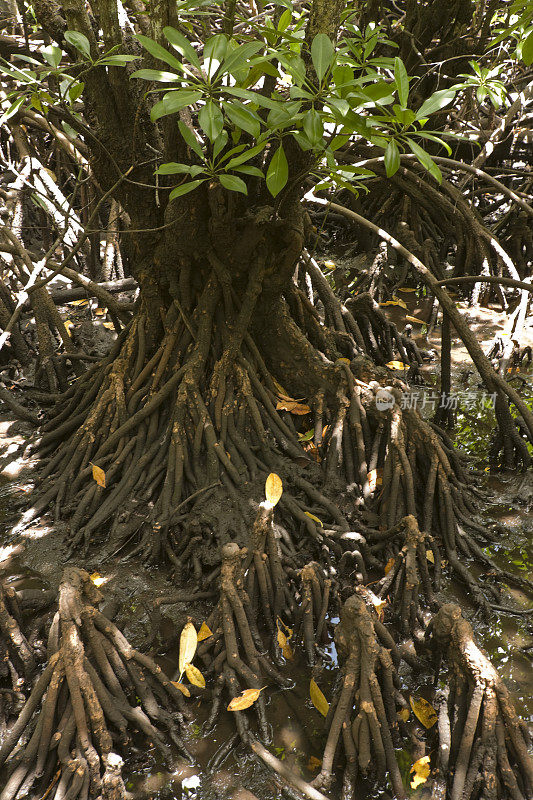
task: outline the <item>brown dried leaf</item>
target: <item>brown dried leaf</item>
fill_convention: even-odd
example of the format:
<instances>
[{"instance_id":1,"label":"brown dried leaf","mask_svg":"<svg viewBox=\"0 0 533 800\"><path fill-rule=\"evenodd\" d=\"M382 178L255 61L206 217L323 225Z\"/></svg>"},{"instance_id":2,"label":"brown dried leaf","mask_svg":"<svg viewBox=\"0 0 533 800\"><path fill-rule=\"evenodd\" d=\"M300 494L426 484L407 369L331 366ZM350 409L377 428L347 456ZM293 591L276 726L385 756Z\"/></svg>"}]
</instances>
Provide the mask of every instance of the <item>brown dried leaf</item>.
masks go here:
<instances>
[{"instance_id":1,"label":"brown dried leaf","mask_svg":"<svg viewBox=\"0 0 533 800\"><path fill-rule=\"evenodd\" d=\"M413 775L410 784L411 788L415 789L426 782L430 774L431 769L430 764L430 756L426 755L416 761L412 766L410 771Z\"/></svg>"},{"instance_id":2,"label":"brown dried leaf","mask_svg":"<svg viewBox=\"0 0 533 800\"><path fill-rule=\"evenodd\" d=\"M317 769L321 766L322 762L322 760L321 759L314 756L310 756L310 757L307 764L307 768L309 771L313 771Z\"/></svg>"},{"instance_id":3,"label":"brown dried leaf","mask_svg":"<svg viewBox=\"0 0 533 800\"><path fill-rule=\"evenodd\" d=\"M325 717L327 716L329 709L329 704L324 695L313 678L311 678L310 683L310 697L313 704L318 711Z\"/></svg>"},{"instance_id":4,"label":"brown dried leaf","mask_svg":"<svg viewBox=\"0 0 533 800\"><path fill-rule=\"evenodd\" d=\"M190 697L190 692L188 688L183 684L178 681L171 681L172 685L184 694L184 696L189 697Z\"/></svg>"},{"instance_id":5,"label":"brown dried leaf","mask_svg":"<svg viewBox=\"0 0 533 800\"><path fill-rule=\"evenodd\" d=\"M276 410L284 410L296 415L305 415L310 414L311 410L309 406L293 400L279 400L276 406Z\"/></svg>"},{"instance_id":6,"label":"brown dried leaf","mask_svg":"<svg viewBox=\"0 0 533 800\"><path fill-rule=\"evenodd\" d=\"M188 662L185 666L185 673L190 683L200 688L205 688L205 679L203 675L198 668Z\"/></svg>"},{"instance_id":7,"label":"brown dried leaf","mask_svg":"<svg viewBox=\"0 0 533 800\"><path fill-rule=\"evenodd\" d=\"M410 713L408 709L406 708L402 708L401 710L397 712L397 714L398 718L402 720L403 722L407 722L410 717Z\"/></svg>"},{"instance_id":8,"label":"brown dried leaf","mask_svg":"<svg viewBox=\"0 0 533 800\"><path fill-rule=\"evenodd\" d=\"M262 690L267 687L263 687L260 689L249 689L245 690L238 696L232 699L227 708L230 711L241 711L247 709L256 702L259 697Z\"/></svg>"},{"instance_id":9,"label":"brown dried leaf","mask_svg":"<svg viewBox=\"0 0 533 800\"><path fill-rule=\"evenodd\" d=\"M194 625L189 622L184 627L181 633L180 639L179 658L179 671L181 677L185 669L185 665L191 663L196 651L197 645L197 634Z\"/></svg>"},{"instance_id":10,"label":"brown dried leaf","mask_svg":"<svg viewBox=\"0 0 533 800\"><path fill-rule=\"evenodd\" d=\"M197 637L197 641L198 643L208 638L213 635L212 632L206 623L207 622L203 622L198 632Z\"/></svg>"},{"instance_id":11,"label":"brown dried leaf","mask_svg":"<svg viewBox=\"0 0 533 800\"><path fill-rule=\"evenodd\" d=\"M265 488L265 494L266 500L270 507L274 507L279 501L283 492L283 486L281 478L275 473L270 473L266 479Z\"/></svg>"},{"instance_id":12,"label":"brown dried leaf","mask_svg":"<svg viewBox=\"0 0 533 800\"><path fill-rule=\"evenodd\" d=\"M93 478L100 487L105 488L106 486L106 478L104 470L99 467L91 462L92 468L92 474Z\"/></svg>"},{"instance_id":13,"label":"brown dried leaf","mask_svg":"<svg viewBox=\"0 0 533 800\"><path fill-rule=\"evenodd\" d=\"M384 574L387 575L395 564L395 557L390 557L384 569Z\"/></svg>"},{"instance_id":14,"label":"brown dried leaf","mask_svg":"<svg viewBox=\"0 0 533 800\"><path fill-rule=\"evenodd\" d=\"M416 700L410 695L410 704L414 714L424 727L428 729L432 727L437 721L438 717L436 712L430 703L423 698L419 698Z\"/></svg>"}]
</instances>

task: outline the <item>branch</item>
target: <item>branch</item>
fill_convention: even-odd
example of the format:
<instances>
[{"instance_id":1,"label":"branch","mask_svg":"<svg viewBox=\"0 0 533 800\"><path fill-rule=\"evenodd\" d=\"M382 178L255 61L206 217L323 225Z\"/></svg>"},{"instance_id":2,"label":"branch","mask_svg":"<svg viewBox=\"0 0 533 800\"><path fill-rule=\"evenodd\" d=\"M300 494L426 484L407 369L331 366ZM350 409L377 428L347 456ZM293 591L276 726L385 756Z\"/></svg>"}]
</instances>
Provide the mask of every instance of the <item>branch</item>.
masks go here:
<instances>
[{"instance_id":1,"label":"branch","mask_svg":"<svg viewBox=\"0 0 533 800\"><path fill-rule=\"evenodd\" d=\"M471 276L453 277L449 278L437 282L437 285L442 286L452 284L473 283L477 282L488 283L493 283L533 292L533 285L529 283L502 276L479 275L479 276L469 275Z\"/></svg>"}]
</instances>

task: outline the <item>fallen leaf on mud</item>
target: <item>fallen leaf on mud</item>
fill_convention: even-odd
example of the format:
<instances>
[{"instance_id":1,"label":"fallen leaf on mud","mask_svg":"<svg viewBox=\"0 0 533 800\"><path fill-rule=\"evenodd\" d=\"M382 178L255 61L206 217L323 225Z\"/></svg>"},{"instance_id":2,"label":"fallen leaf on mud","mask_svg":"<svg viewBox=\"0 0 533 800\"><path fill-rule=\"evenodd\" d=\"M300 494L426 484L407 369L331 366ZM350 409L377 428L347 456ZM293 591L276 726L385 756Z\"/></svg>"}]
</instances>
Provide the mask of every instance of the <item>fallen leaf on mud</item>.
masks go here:
<instances>
[{"instance_id":1,"label":"fallen leaf on mud","mask_svg":"<svg viewBox=\"0 0 533 800\"><path fill-rule=\"evenodd\" d=\"M309 442L314 436L314 428L311 429L304 433L298 433L298 438L300 442Z\"/></svg>"},{"instance_id":2,"label":"fallen leaf on mud","mask_svg":"<svg viewBox=\"0 0 533 800\"><path fill-rule=\"evenodd\" d=\"M102 325L106 328L112 330L114 329L114 324L111 322L103 322Z\"/></svg>"},{"instance_id":3,"label":"fallen leaf on mud","mask_svg":"<svg viewBox=\"0 0 533 800\"><path fill-rule=\"evenodd\" d=\"M68 319L64 321L64 326L70 338L71 336L72 338L72 328L74 327L74 323L69 319Z\"/></svg>"},{"instance_id":4,"label":"fallen leaf on mud","mask_svg":"<svg viewBox=\"0 0 533 800\"><path fill-rule=\"evenodd\" d=\"M188 662L184 667L187 677L190 683L200 688L205 688L205 679L203 675L198 668Z\"/></svg>"},{"instance_id":5,"label":"fallen leaf on mud","mask_svg":"<svg viewBox=\"0 0 533 800\"><path fill-rule=\"evenodd\" d=\"M411 788L415 789L426 782L430 774L431 769L430 766L430 756L426 755L415 762L412 766L410 771L413 775L410 784Z\"/></svg>"},{"instance_id":6,"label":"fallen leaf on mud","mask_svg":"<svg viewBox=\"0 0 533 800\"><path fill-rule=\"evenodd\" d=\"M305 510L305 515L307 516L318 524L323 528L323 524L321 520L316 516L310 512L306 511Z\"/></svg>"},{"instance_id":7,"label":"fallen leaf on mud","mask_svg":"<svg viewBox=\"0 0 533 800\"><path fill-rule=\"evenodd\" d=\"M107 308L97 307L94 312L96 316L105 316L107 313Z\"/></svg>"},{"instance_id":8,"label":"fallen leaf on mud","mask_svg":"<svg viewBox=\"0 0 533 800\"><path fill-rule=\"evenodd\" d=\"M310 697L313 704L318 711L325 717L327 716L329 709L329 704L324 695L313 678L311 678L310 683Z\"/></svg>"},{"instance_id":9,"label":"fallen leaf on mud","mask_svg":"<svg viewBox=\"0 0 533 800\"><path fill-rule=\"evenodd\" d=\"M402 362L393 360L394 361L387 362L385 366L393 370L404 371L409 369L409 365L407 365Z\"/></svg>"},{"instance_id":10,"label":"fallen leaf on mud","mask_svg":"<svg viewBox=\"0 0 533 800\"><path fill-rule=\"evenodd\" d=\"M288 660L292 660L294 656L294 653L289 643L289 641L293 633L293 629L289 628L278 618L277 623L278 630L277 635L277 641L284 657ZM285 628L286 633L281 629L280 625Z\"/></svg>"},{"instance_id":11,"label":"fallen leaf on mud","mask_svg":"<svg viewBox=\"0 0 533 800\"><path fill-rule=\"evenodd\" d=\"M390 557L384 569L384 574L387 575L390 571L394 565L395 561L395 557Z\"/></svg>"},{"instance_id":12,"label":"fallen leaf on mud","mask_svg":"<svg viewBox=\"0 0 533 800\"><path fill-rule=\"evenodd\" d=\"M197 637L197 641L198 643L208 638L213 635L212 632L206 623L202 621L202 624L198 632Z\"/></svg>"},{"instance_id":13,"label":"fallen leaf on mud","mask_svg":"<svg viewBox=\"0 0 533 800\"><path fill-rule=\"evenodd\" d=\"M416 700L410 695L410 704L414 714L421 723L428 729L432 727L437 721L438 717L436 712L430 703L423 698L419 698Z\"/></svg>"},{"instance_id":14,"label":"fallen leaf on mud","mask_svg":"<svg viewBox=\"0 0 533 800\"><path fill-rule=\"evenodd\" d=\"M78 300L71 301L66 305L77 306L87 306L89 301L86 299L82 299Z\"/></svg>"},{"instance_id":15,"label":"fallen leaf on mud","mask_svg":"<svg viewBox=\"0 0 533 800\"><path fill-rule=\"evenodd\" d=\"M184 694L184 696L189 697L190 697L190 692L188 688L183 684L178 681L171 681L172 685Z\"/></svg>"},{"instance_id":16,"label":"fallen leaf on mud","mask_svg":"<svg viewBox=\"0 0 533 800\"><path fill-rule=\"evenodd\" d=\"M430 563L434 564L435 562L434 554L432 550L426 550L426 558Z\"/></svg>"},{"instance_id":17,"label":"fallen leaf on mud","mask_svg":"<svg viewBox=\"0 0 533 800\"><path fill-rule=\"evenodd\" d=\"M304 445L304 451L308 454L310 458L320 464L321 459L320 454L317 447L313 443L309 442Z\"/></svg>"},{"instance_id":18,"label":"fallen leaf on mud","mask_svg":"<svg viewBox=\"0 0 533 800\"><path fill-rule=\"evenodd\" d=\"M304 415L308 414L312 411L309 406L293 400L279 400L276 406L276 410L284 410L296 415Z\"/></svg>"},{"instance_id":19,"label":"fallen leaf on mud","mask_svg":"<svg viewBox=\"0 0 533 800\"><path fill-rule=\"evenodd\" d=\"M93 478L100 487L105 488L106 486L106 479L104 470L99 467L91 462L92 469L92 474Z\"/></svg>"},{"instance_id":20,"label":"fallen leaf on mud","mask_svg":"<svg viewBox=\"0 0 533 800\"><path fill-rule=\"evenodd\" d=\"M180 639L179 658L179 670L180 676L183 674L186 664L190 664L195 654L197 646L197 634L194 625L189 622L184 627L181 633Z\"/></svg>"},{"instance_id":21,"label":"fallen leaf on mud","mask_svg":"<svg viewBox=\"0 0 533 800\"><path fill-rule=\"evenodd\" d=\"M96 572L90 575L90 579L96 587L98 587L102 585L106 582L106 579L102 577L99 573Z\"/></svg>"},{"instance_id":22,"label":"fallen leaf on mud","mask_svg":"<svg viewBox=\"0 0 533 800\"><path fill-rule=\"evenodd\" d=\"M404 301L394 296L394 300L386 301L379 303L380 308L381 307L390 306L398 306L407 309L407 307Z\"/></svg>"},{"instance_id":23,"label":"fallen leaf on mud","mask_svg":"<svg viewBox=\"0 0 533 800\"><path fill-rule=\"evenodd\" d=\"M313 771L317 769L321 766L322 762L322 760L321 759L314 756L310 756L310 757L307 764L307 768L309 771Z\"/></svg>"},{"instance_id":24,"label":"fallen leaf on mud","mask_svg":"<svg viewBox=\"0 0 533 800\"><path fill-rule=\"evenodd\" d=\"M424 325L428 323L424 320L408 315L406 315L404 319L406 321L421 325Z\"/></svg>"},{"instance_id":25,"label":"fallen leaf on mud","mask_svg":"<svg viewBox=\"0 0 533 800\"><path fill-rule=\"evenodd\" d=\"M407 722L410 717L410 713L408 709L406 708L402 708L401 710L397 712L397 714L398 718L405 722Z\"/></svg>"},{"instance_id":26,"label":"fallen leaf on mud","mask_svg":"<svg viewBox=\"0 0 533 800\"><path fill-rule=\"evenodd\" d=\"M282 479L275 473L270 473L266 479L265 488L265 495L267 503L273 508L279 501L283 492L283 488Z\"/></svg>"},{"instance_id":27,"label":"fallen leaf on mud","mask_svg":"<svg viewBox=\"0 0 533 800\"><path fill-rule=\"evenodd\" d=\"M416 288L408 287L401 287L403 288L398 288L397 292L398 291L403 292L416 292Z\"/></svg>"},{"instance_id":28,"label":"fallen leaf on mud","mask_svg":"<svg viewBox=\"0 0 533 800\"><path fill-rule=\"evenodd\" d=\"M260 689L248 689L244 691L238 696L232 699L226 709L230 711L239 711L247 709L256 702L259 697L262 690L267 687L263 687Z\"/></svg>"},{"instance_id":29,"label":"fallen leaf on mud","mask_svg":"<svg viewBox=\"0 0 533 800\"><path fill-rule=\"evenodd\" d=\"M334 262L330 260L327 260L323 262L323 265L328 268L331 269L335 268L336 266L335 262Z\"/></svg>"}]
</instances>

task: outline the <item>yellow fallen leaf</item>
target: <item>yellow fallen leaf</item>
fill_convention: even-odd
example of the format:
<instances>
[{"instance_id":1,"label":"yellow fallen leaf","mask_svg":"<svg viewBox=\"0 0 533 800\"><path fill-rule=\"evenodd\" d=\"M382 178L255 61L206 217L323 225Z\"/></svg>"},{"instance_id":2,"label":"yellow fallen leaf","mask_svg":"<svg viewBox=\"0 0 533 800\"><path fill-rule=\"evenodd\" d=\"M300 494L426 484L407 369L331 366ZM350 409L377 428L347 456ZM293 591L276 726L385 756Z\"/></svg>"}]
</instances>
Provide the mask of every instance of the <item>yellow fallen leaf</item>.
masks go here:
<instances>
[{"instance_id":1,"label":"yellow fallen leaf","mask_svg":"<svg viewBox=\"0 0 533 800\"><path fill-rule=\"evenodd\" d=\"M430 774L431 769L430 766L430 756L426 755L416 761L412 766L410 771L413 775L410 784L411 788L415 789L426 782Z\"/></svg>"},{"instance_id":2,"label":"yellow fallen leaf","mask_svg":"<svg viewBox=\"0 0 533 800\"><path fill-rule=\"evenodd\" d=\"M336 266L335 262L334 262L330 260L327 260L323 262L324 266L328 268L328 269L332 269Z\"/></svg>"},{"instance_id":3,"label":"yellow fallen leaf","mask_svg":"<svg viewBox=\"0 0 533 800\"><path fill-rule=\"evenodd\" d=\"M96 316L105 316L107 313L107 308L97 307L94 312Z\"/></svg>"},{"instance_id":4,"label":"yellow fallen leaf","mask_svg":"<svg viewBox=\"0 0 533 800\"><path fill-rule=\"evenodd\" d=\"M349 358L344 357L340 357L342 358L337 359L335 363L337 364L342 363L340 364L344 363L349 365L351 363Z\"/></svg>"},{"instance_id":5,"label":"yellow fallen leaf","mask_svg":"<svg viewBox=\"0 0 533 800\"><path fill-rule=\"evenodd\" d=\"M310 512L306 511L305 510L305 515L307 516L318 524L323 528L323 524L321 520L316 516Z\"/></svg>"},{"instance_id":6,"label":"yellow fallen leaf","mask_svg":"<svg viewBox=\"0 0 533 800\"><path fill-rule=\"evenodd\" d=\"M407 309L407 307L404 301L394 296L392 300L379 303L380 307L393 306L398 306Z\"/></svg>"},{"instance_id":7,"label":"yellow fallen leaf","mask_svg":"<svg viewBox=\"0 0 533 800\"><path fill-rule=\"evenodd\" d=\"M414 714L421 723L428 729L432 727L437 721L438 717L436 712L430 703L423 698L419 698L416 700L410 695L410 704Z\"/></svg>"},{"instance_id":8,"label":"yellow fallen leaf","mask_svg":"<svg viewBox=\"0 0 533 800\"><path fill-rule=\"evenodd\" d=\"M310 683L310 697L313 704L318 711L325 717L327 716L329 709L329 704L324 695L313 678L311 678Z\"/></svg>"},{"instance_id":9,"label":"yellow fallen leaf","mask_svg":"<svg viewBox=\"0 0 533 800\"><path fill-rule=\"evenodd\" d=\"M112 330L114 329L114 324L111 322L103 322L102 325L106 328Z\"/></svg>"},{"instance_id":10,"label":"yellow fallen leaf","mask_svg":"<svg viewBox=\"0 0 533 800\"><path fill-rule=\"evenodd\" d=\"M293 633L293 630L287 626L278 617L277 622L277 641L284 657L288 660L292 660L294 656L294 653L289 643L289 641ZM284 626L285 630L284 632L280 626Z\"/></svg>"},{"instance_id":11,"label":"yellow fallen leaf","mask_svg":"<svg viewBox=\"0 0 533 800\"><path fill-rule=\"evenodd\" d=\"M432 550L426 550L426 560L433 564L435 563L434 554Z\"/></svg>"},{"instance_id":12,"label":"yellow fallen leaf","mask_svg":"<svg viewBox=\"0 0 533 800\"><path fill-rule=\"evenodd\" d=\"M284 410L296 415L303 415L310 414L311 410L309 406L298 402L293 400L279 400L276 406L276 410Z\"/></svg>"},{"instance_id":13,"label":"yellow fallen leaf","mask_svg":"<svg viewBox=\"0 0 533 800\"><path fill-rule=\"evenodd\" d=\"M403 722L407 722L410 717L410 713L408 709L406 708L402 708L401 710L397 712L397 714L398 718L402 720Z\"/></svg>"},{"instance_id":14,"label":"yellow fallen leaf","mask_svg":"<svg viewBox=\"0 0 533 800\"><path fill-rule=\"evenodd\" d=\"M266 480L265 487L265 494L267 503L273 508L279 501L282 495L283 489L282 479L275 473L270 473Z\"/></svg>"},{"instance_id":15,"label":"yellow fallen leaf","mask_svg":"<svg viewBox=\"0 0 533 800\"><path fill-rule=\"evenodd\" d=\"M184 665L185 673L190 683L200 688L205 688L205 679L203 675L198 668L196 668L193 664L188 663Z\"/></svg>"},{"instance_id":16,"label":"yellow fallen leaf","mask_svg":"<svg viewBox=\"0 0 533 800\"><path fill-rule=\"evenodd\" d=\"M104 470L99 467L91 462L92 468L92 474L93 478L100 487L105 488L106 486L106 478Z\"/></svg>"},{"instance_id":17,"label":"yellow fallen leaf","mask_svg":"<svg viewBox=\"0 0 533 800\"><path fill-rule=\"evenodd\" d=\"M238 696L233 698L227 707L227 710L232 711L241 711L247 709L256 702L259 697L262 690L267 687L263 687L260 689L249 689L245 690Z\"/></svg>"},{"instance_id":18,"label":"yellow fallen leaf","mask_svg":"<svg viewBox=\"0 0 533 800\"><path fill-rule=\"evenodd\" d=\"M98 587L105 583L106 579L102 577L99 573L96 572L90 575L90 579L96 587Z\"/></svg>"},{"instance_id":19,"label":"yellow fallen leaf","mask_svg":"<svg viewBox=\"0 0 533 800\"><path fill-rule=\"evenodd\" d=\"M403 288L399 288L398 291L403 292L416 292L416 288L408 287L401 287Z\"/></svg>"},{"instance_id":20,"label":"yellow fallen leaf","mask_svg":"<svg viewBox=\"0 0 533 800\"><path fill-rule=\"evenodd\" d=\"M74 327L74 323L69 319L68 319L63 322L65 329L66 329L69 336L70 337L72 337L72 328Z\"/></svg>"},{"instance_id":21,"label":"yellow fallen leaf","mask_svg":"<svg viewBox=\"0 0 533 800\"><path fill-rule=\"evenodd\" d=\"M388 362L385 366L387 366L389 369L402 371L407 370L409 369L409 365L407 365L402 362L393 360L393 361Z\"/></svg>"},{"instance_id":22,"label":"yellow fallen leaf","mask_svg":"<svg viewBox=\"0 0 533 800\"><path fill-rule=\"evenodd\" d=\"M172 685L184 694L184 696L189 697L190 697L190 692L188 688L183 684L178 681L171 681Z\"/></svg>"},{"instance_id":23,"label":"yellow fallen leaf","mask_svg":"<svg viewBox=\"0 0 533 800\"><path fill-rule=\"evenodd\" d=\"M387 605L387 600L383 600L375 595L372 595L372 602L379 616L380 615L381 617L381 613L383 610Z\"/></svg>"},{"instance_id":24,"label":"yellow fallen leaf","mask_svg":"<svg viewBox=\"0 0 533 800\"><path fill-rule=\"evenodd\" d=\"M294 652L292 648L289 643L287 643L283 646L282 650L282 654L285 659L289 661L293 660L294 656Z\"/></svg>"},{"instance_id":25,"label":"yellow fallen leaf","mask_svg":"<svg viewBox=\"0 0 533 800\"><path fill-rule=\"evenodd\" d=\"M322 760L321 759L314 756L310 756L310 757L307 764L307 768L309 771L313 771L317 769L321 766L322 762Z\"/></svg>"},{"instance_id":26,"label":"yellow fallen leaf","mask_svg":"<svg viewBox=\"0 0 533 800\"><path fill-rule=\"evenodd\" d=\"M78 306L80 307L88 305L89 300L85 299L79 299L81 300L77 300L71 301L67 304L73 306Z\"/></svg>"},{"instance_id":27,"label":"yellow fallen leaf","mask_svg":"<svg viewBox=\"0 0 533 800\"><path fill-rule=\"evenodd\" d=\"M198 643L208 638L213 635L212 632L206 623L207 622L203 622L198 632L197 637L197 641Z\"/></svg>"},{"instance_id":28,"label":"yellow fallen leaf","mask_svg":"<svg viewBox=\"0 0 533 800\"><path fill-rule=\"evenodd\" d=\"M395 564L395 557L390 557L384 569L384 574L387 575Z\"/></svg>"},{"instance_id":29,"label":"yellow fallen leaf","mask_svg":"<svg viewBox=\"0 0 533 800\"><path fill-rule=\"evenodd\" d=\"M415 316L406 315L404 319L406 321L421 325L423 325L427 324L427 322L421 319L414 317Z\"/></svg>"},{"instance_id":30,"label":"yellow fallen leaf","mask_svg":"<svg viewBox=\"0 0 533 800\"><path fill-rule=\"evenodd\" d=\"M197 634L194 625L189 622L184 627L181 633L180 639L179 658L179 671L181 677L185 669L185 665L191 663L196 651L197 645Z\"/></svg>"}]
</instances>

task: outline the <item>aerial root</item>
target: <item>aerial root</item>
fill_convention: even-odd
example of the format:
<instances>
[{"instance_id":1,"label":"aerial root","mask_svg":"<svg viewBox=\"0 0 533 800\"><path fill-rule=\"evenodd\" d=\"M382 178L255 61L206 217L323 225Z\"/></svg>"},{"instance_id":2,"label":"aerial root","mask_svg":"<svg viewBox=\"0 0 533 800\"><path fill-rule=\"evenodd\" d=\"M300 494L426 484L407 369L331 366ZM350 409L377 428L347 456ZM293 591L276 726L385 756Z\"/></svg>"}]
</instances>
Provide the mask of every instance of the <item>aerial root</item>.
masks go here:
<instances>
[{"instance_id":1,"label":"aerial root","mask_svg":"<svg viewBox=\"0 0 533 800\"><path fill-rule=\"evenodd\" d=\"M389 775L396 797L403 798L405 794L394 750L398 734L397 705L399 701L396 672L389 650L380 643L373 619L362 598L355 593L343 605L335 634L337 648L342 661L340 687L331 704L326 721L328 736L324 751L321 770L312 784L320 789L328 789L333 781L337 745L341 740L345 761L343 781L343 798L354 798L357 775L371 773L378 781Z\"/></svg>"},{"instance_id":2,"label":"aerial root","mask_svg":"<svg viewBox=\"0 0 533 800\"><path fill-rule=\"evenodd\" d=\"M131 732L137 731L145 735L158 749L167 763L172 763L167 737L190 759L180 734L185 717L190 717L181 694L153 660L134 649L114 624L101 614L96 607L103 598L84 570L70 567L65 569L59 591L59 610L52 621L48 642L48 663L0 748L0 767L7 763L9 778L0 796L0 800L17 800L34 791L52 798L83 798L100 795L105 785L120 800L125 796L120 775L121 757L112 750L126 746Z\"/></svg>"},{"instance_id":3,"label":"aerial root","mask_svg":"<svg viewBox=\"0 0 533 800\"><path fill-rule=\"evenodd\" d=\"M257 617L245 587L243 563L248 555L246 548L240 549L237 543L231 542L222 547L222 560L219 583L220 596L217 607L206 622L214 634L199 645L198 654L217 677L211 712L205 728L209 731L214 724L221 706L224 686L228 691L230 698L237 696L243 688L262 689L266 680L286 687L287 682L268 656L268 648L263 641L256 625ZM270 738L263 698L261 694L254 705L257 714L261 738L268 742ZM241 738L248 739L248 719L240 712L236 712L236 721Z\"/></svg>"},{"instance_id":4,"label":"aerial root","mask_svg":"<svg viewBox=\"0 0 533 800\"><path fill-rule=\"evenodd\" d=\"M31 679L36 667L35 653L22 631L22 618L20 601L14 588L5 586L0 580L0 675L10 674L13 690L19 690L23 683Z\"/></svg>"},{"instance_id":5,"label":"aerial root","mask_svg":"<svg viewBox=\"0 0 533 800\"><path fill-rule=\"evenodd\" d=\"M390 598L389 608L392 620L402 636L408 636L418 628L424 627L419 595L421 590L427 608L433 608L435 604L434 594L428 567L428 560L434 564L440 556L439 548L431 541L430 535L420 531L415 517L409 514L391 531L386 531L387 537L378 544L390 543L393 534L403 533L403 547L390 558L388 572L378 585L376 594L383 599Z\"/></svg>"},{"instance_id":6,"label":"aerial root","mask_svg":"<svg viewBox=\"0 0 533 800\"><path fill-rule=\"evenodd\" d=\"M310 562L303 567L300 572L300 603L295 616L295 628L296 636L303 640L304 649L308 665L315 666L317 653L321 652L320 644L325 644L328 640L326 620L336 585L332 586L333 582L331 578L326 577L324 570L317 562Z\"/></svg>"},{"instance_id":7,"label":"aerial root","mask_svg":"<svg viewBox=\"0 0 533 800\"><path fill-rule=\"evenodd\" d=\"M439 701L439 751L438 758L439 782L448 784L449 800L467 800L480 796L493 797L497 800L527 800L533 794L533 760L528 750L531 744L528 728L516 715L508 690L485 654L476 643L471 626L462 616L459 606L446 603L436 614L428 630L432 637L431 641L439 655L445 649L450 669L449 693Z\"/></svg>"}]
</instances>

